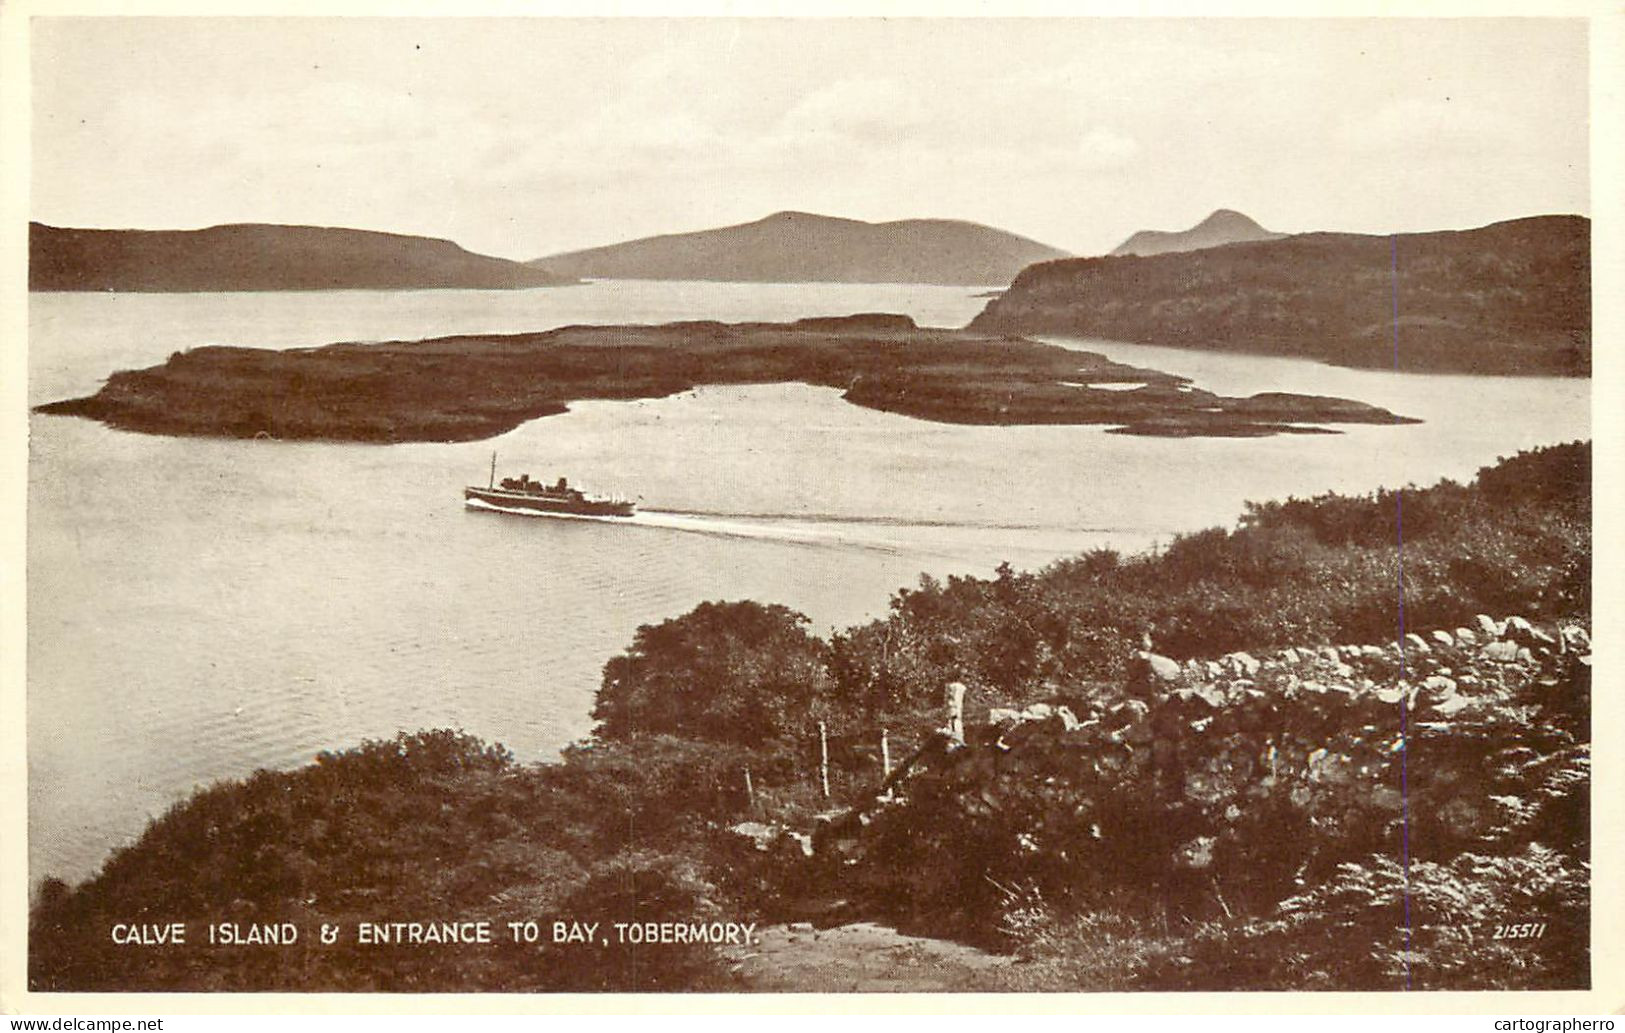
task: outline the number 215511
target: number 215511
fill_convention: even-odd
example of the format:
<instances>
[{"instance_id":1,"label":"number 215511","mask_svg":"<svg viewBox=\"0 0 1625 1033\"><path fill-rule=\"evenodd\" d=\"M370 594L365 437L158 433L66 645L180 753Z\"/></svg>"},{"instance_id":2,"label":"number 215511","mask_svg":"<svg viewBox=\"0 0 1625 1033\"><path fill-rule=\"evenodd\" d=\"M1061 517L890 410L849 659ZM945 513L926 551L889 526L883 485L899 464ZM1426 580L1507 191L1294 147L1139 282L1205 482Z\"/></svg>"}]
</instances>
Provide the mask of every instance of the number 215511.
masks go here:
<instances>
[{"instance_id":1,"label":"number 215511","mask_svg":"<svg viewBox=\"0 0 1625 1033\"><path fill-rule=\"evenodd\" d=\"M1531 939L1542 937L1547 927L1546 923L1521 923L1523 924L1495 925L1493 939L1500 940Z\"/></svg>"}]
</instances>

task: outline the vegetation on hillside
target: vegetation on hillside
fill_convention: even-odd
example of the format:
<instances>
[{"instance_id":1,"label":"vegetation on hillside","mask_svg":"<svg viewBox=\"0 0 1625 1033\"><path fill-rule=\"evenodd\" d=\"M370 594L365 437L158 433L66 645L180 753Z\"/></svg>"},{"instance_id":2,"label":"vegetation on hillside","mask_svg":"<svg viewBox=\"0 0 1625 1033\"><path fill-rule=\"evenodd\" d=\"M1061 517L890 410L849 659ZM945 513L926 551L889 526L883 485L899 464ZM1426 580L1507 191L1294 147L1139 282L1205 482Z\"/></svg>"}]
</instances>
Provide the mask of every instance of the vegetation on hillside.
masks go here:
<instances>
[{"instance_id":1,"label":"vegetation on hillside","mask_svg":"<svg viewBox=\"0 0 1625 1033\"><path fill-rule=\"evenodd\" d=\"M1476 230L1377 236L1319 233L1170 254L1062 260L1030 266L970 324L974 330L1088 336L1171 346L1294 355L1342 365L1414 371L1585 376L1590 374L1590 223L1581 216L1543 216L1493 224Z\"/></svg>"},{"instance_id":2,"label":"vegetation on hillside","mask_svg":"<svg viewBox=\"0 0 1625 1033\"><path fill-rule=\"evenodd\" d=\"M1570 444L1519 455L1481 472L1474 483L1253 505L1235 529L1199 532L1143 557L1099 551L1035 572L952 579L898 592L886 617L823 641L786 607L717 602L641 631L606 667L595 710L599 731L552 765L518 766L506 752L452 732L422 732L323 756L310 767L219 783L173 808L83 885L41 884L31 919L29 968L34 989L556 990L729 988L726 954L712 945L512 943L504 923L517 920L772 922L831 912L995 946L1023 959L986 976L1000 989L1332 989L1580 987L1588 980L1590 445ZM488 918L500 934L491 946L389 947L319 942L320 923ZM204 922L283 922L305 930L293 947L209 947ZM187 947L133 948L110 942L113 922L192 922ZM942 687L955 680L970 689L965 742L943 735ZM879 799L881 728L901 776ZM822 792L821 739L828 745L830 793ZM1497 934L1540 923L1539 937Z\"/></svg>"}]
</instances>

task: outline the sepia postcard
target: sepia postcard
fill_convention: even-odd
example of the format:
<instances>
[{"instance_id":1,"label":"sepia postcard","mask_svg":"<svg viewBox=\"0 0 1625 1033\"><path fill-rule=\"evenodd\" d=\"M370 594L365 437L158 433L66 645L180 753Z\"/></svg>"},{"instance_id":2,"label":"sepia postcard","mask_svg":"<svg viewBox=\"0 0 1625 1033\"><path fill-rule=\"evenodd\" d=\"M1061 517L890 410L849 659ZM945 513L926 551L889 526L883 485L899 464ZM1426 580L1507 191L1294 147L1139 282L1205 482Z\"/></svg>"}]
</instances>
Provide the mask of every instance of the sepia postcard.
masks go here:
<instances>
[{"instance_id":1,"label":"sepia postcard","mask_svg":"<svg viewBox=\"0 0 1625 1033\"><path fill-rule=\"evenodd\" d=\"M185 999L193 1009L403 1006L401 994L530 995L520 1006L546 1012L565 994L651 994L676 1011L717 994L950 1009L991 994L1001 1009L1066 993L1065 1007L1242 1009L1287 992L1297 1008L1595 1014L1620 1009L1618 707L1606 688L1619 618L1605 524L1617 495L1618 359L1592 337L1618 330L1617 15L1584 7L1536 11L1161 11L1156 18L1029 6L995 18L945 7L836 17L785 7L611 17L588 10L170 10L36 5L5 10L7 501L17 529L4 560L6 801L3 1010L35 1012Z\"/></svg>"}]
</instances>

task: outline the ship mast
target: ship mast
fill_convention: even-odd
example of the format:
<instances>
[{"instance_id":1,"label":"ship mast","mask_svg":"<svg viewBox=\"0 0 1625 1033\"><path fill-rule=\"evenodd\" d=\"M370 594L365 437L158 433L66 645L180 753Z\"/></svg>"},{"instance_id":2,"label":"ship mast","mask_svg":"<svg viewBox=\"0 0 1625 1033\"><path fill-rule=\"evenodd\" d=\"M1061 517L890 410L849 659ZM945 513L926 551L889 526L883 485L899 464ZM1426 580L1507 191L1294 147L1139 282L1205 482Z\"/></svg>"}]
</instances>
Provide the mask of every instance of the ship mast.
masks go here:
<instances>
[{"instance_id":1,"label":"ship mast","mask_svg":"<svg viewBox=\"0 0 1625 1033\"><path fill-rule=\"evenodd\" d=\"M494 489L494 477L496 461L496 452L493 451L491 460L490 477L487 488Z\"/></svg>"}]
</instances>

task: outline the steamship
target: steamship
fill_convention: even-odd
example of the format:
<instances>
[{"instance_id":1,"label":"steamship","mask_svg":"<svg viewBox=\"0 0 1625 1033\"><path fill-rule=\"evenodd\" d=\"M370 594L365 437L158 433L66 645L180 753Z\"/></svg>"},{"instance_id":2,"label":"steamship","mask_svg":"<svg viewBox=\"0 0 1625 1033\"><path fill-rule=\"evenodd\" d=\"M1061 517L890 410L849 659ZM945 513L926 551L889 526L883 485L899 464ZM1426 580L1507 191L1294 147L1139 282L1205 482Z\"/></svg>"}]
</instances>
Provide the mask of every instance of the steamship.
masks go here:
<instances>
[{"instance_id":1,"label":"steamship","mask_svg":"<svg viewBox=\"0 0 1625 1033\"><path fill-rule=\"evenodd\" d=\"M518 477L505 477L498 483L495 477L495 457L493 453L490 481L487 487L469 486L464 488L465 504L480 503L503 510L517 510L536 513L584 516L628 517L633 515L636 505L630 501L591 496L569 485L567 478L561 477L551 485L531 479L528 474L521 473Z\"/></svg>"}]
</instances>

